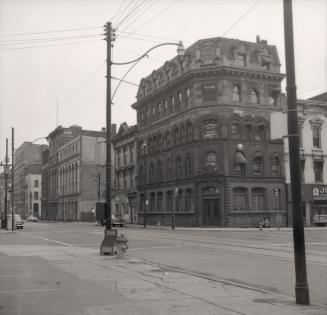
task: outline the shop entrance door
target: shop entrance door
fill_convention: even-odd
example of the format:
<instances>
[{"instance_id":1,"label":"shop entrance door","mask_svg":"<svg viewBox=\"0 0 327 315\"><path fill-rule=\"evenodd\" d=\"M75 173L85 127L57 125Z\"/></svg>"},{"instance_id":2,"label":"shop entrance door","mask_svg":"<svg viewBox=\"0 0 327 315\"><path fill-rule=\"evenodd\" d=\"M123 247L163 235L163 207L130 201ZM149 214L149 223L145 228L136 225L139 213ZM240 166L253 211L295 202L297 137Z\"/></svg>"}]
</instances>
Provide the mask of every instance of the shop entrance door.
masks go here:
<instances>
[{"instance_id":1,"label":"shop entrance door","mask_svg":"<svg viewBox=\"0 0 327 315\"><path fill-rule=\"evenodd\" d=\"M220 205L220 200L216 198L217 199L203 199L203 225L206 226L217 226L220 224L220 220L219 216L220 212L220 208L219 203Z\"/></svg>"}]
</instances>

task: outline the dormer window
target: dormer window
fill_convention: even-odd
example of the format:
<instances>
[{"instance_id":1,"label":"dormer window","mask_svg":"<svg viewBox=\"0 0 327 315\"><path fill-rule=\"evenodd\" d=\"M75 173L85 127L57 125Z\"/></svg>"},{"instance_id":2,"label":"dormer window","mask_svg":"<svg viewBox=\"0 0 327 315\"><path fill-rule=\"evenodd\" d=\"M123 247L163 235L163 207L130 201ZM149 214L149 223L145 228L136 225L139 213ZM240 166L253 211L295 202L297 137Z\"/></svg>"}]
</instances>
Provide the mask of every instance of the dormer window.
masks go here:
<instances>
[{"instance_id":1,"label":"dormer window","mask_svg":"<svg viewBox=\"0 0 327 315\"><path fill-rule=\"evenodd\" d=\"M233 102L240 102L240 90L238 85L234 85L233 88L232 98Z\"/></svg>"},{"instance_id":2,"label":"dormer window","mask_svg":"<svg viewBox=\"0 0 327 315\"><path fill-rule=\"evenodd\" d=\"M259 102L259 94L256 90L252 90L251 93L251 103L254 104L258 104Z\"/></svg>"},{"instance_id":3,"label":"dormer window","mask_svg":"<svg viewBox=\"0 0 327 315\"><path fill-rule=\"evenodd\" d=\"M247 64L246 55L244 54L238 54L236 58L236 62L238 66L246 66Z\"/></svg>"}]
</instances>

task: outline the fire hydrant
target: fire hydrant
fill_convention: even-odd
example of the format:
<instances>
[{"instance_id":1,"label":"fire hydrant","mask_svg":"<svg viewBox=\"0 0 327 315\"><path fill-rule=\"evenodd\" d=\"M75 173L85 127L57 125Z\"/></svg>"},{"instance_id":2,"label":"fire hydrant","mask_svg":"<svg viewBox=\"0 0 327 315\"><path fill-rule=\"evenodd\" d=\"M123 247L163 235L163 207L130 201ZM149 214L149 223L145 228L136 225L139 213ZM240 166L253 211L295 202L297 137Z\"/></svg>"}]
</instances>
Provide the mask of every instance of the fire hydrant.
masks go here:
<instances>
[{"instance_id":1,"label":"fire hydrant","mask_svg":"<svg viewBox=\"0 0 327 315\"><path fill-rule=\"evenodd\" d=\"M126 250L128 249L128 245L127 244L128 240L127 239L123 233L121 233L121 235L116 238L117 254L117 259L124 259L126 254Z\"/></svg>"}]
</instances>

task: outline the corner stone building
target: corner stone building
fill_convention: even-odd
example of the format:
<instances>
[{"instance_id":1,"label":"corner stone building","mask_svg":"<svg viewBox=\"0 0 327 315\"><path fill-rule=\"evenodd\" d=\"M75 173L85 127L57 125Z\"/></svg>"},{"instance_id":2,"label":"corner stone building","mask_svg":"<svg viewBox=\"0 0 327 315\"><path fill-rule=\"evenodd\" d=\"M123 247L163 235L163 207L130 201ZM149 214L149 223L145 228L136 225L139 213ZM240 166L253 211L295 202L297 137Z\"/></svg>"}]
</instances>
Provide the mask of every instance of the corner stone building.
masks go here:
<instances>
[{"instance_id":1,"label":"corner stone building","mask_svg":"<svg viewBox=\"0 0 327 315\"><path fill-rule=\"evenodd\" d=\"M280 84L284 77L280 72L280 64L276 48L257 38L256 43L224 38L201 39L188 48L183 56L177 56L145 78L141 80L136 103L131 106L137 111L138 133L138 222L142 223L146 214L147 224L170 225L174 210L176 226L234 226L255 227L265 219L272 224L287 224L285 200L285 179L281 165L283 150L282 140L270 140L270 113L282 110L280 90Z\"/></svg>"}]
</instances>

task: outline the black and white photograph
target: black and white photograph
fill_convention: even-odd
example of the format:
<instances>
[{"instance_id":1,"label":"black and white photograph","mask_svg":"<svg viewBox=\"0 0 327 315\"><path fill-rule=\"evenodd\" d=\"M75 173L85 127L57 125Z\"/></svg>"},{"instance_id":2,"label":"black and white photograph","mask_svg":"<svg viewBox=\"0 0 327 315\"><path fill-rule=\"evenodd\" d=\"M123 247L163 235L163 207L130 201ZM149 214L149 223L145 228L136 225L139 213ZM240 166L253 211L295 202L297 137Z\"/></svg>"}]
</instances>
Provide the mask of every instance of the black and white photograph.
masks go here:
<instances>
[{"instance_id":1,"label":"black and white photograph","mask_svg":"<svg viewBox=\"0 0 327 315\"><path fill-rule=\"evenodd\" d=\"M0 315L327 315L327 0L0 0Z\"/></svg>"}]
</instances>

